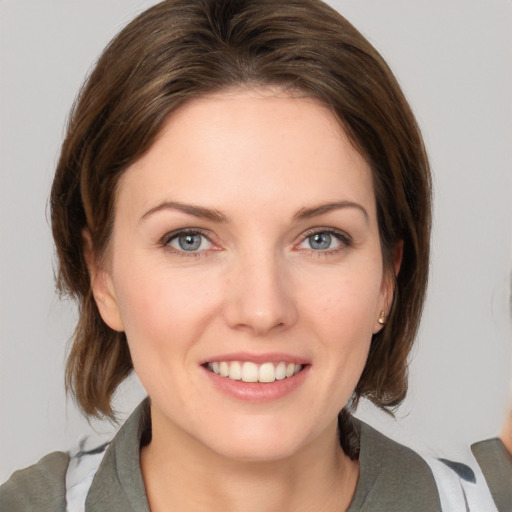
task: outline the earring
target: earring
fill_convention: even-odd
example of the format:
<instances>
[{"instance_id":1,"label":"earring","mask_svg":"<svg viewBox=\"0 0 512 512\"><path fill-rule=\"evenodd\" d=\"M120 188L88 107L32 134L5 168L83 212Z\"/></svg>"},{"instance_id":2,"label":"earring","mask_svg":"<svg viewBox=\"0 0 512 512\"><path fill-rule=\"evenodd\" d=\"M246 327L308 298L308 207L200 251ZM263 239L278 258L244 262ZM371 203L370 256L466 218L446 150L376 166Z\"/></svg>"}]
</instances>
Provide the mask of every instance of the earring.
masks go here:
<instances>
[{"instance_id":1,"label":"earring","mask_svg":"<svg viewBox=\"0 0 512 512\"><path fill-rule=\"evenodd\" d=\"M378 319L378 323L381 325L385 325L386 321L386 315L384 311L381 311Z\"/></svg>"}]
</instances>

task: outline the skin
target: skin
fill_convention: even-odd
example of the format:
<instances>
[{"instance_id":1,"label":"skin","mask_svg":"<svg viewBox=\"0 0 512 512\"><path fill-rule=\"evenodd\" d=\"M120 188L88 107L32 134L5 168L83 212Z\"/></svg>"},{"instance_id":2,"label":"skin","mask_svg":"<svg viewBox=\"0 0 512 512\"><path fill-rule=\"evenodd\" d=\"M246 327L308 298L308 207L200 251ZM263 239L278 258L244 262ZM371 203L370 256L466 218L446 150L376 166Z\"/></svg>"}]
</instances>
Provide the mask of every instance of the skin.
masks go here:
<instances>
[{"instance_id":1,"label":"skin","mask_svg":"<svg viewBox=\"0 0 512 512\"><path fill-rule=\"evenodd\" d=\"M512 408L510 408L508 413L505 419L505 422L501 434L501 439L506 448L508 452L512 455Z\"/></svg>"},{"instance_id":2,"label":"skin","mask_svg":"<svg viewBox=\"0 0 512 512\"><path fill-rule=\"evenodd\" d=\"M136 373L152 400L153 441L141 450L141 466L152 511L172 510L259 510L346 510L355 490L360 467L340 450L336 429L338 413L350 397L363 370L373 334L383 327L378 322L380 311L387 311L392 298L392 280L383 268L371 172L366 162L351 144L331 112L312 99L284 94L272 89L237 89L193 100L171 115L151 149L125 172L119 182L114 228L105 264L97 266L90 257L94 294L104 321L113 328L126 333ZM254 355L281 352L305 359L309 370L301 384L280 399L253 403L229 396L212 385L202 364L234 351ZM177 230L199 231L200 249L188 253L180 248ZM311 245L312 233L333 232L327 251ZM175 203L208 209L213 214L182 207ZM336 202L339 206L316 209Z\"/></svg>"}]
</instances>

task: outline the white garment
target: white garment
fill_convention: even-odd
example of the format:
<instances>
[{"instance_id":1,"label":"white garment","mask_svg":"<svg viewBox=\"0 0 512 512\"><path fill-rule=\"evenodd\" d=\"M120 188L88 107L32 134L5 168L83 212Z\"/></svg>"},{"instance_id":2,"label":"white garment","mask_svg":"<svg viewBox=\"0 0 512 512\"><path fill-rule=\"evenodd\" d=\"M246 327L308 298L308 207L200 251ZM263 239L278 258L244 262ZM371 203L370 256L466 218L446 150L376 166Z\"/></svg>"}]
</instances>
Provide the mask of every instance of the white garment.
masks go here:
<instances>
[{"instance_id":1,"label":"white garment","mask_svg":"<svg viewBox=\"0 0 512 512\"><path fill-rule=\"evenodd\" d=\"M442 460L434 457L424 457L432 471L436 482L443 512L498 512L491 495L484 477L478 465L475 460L471 467L465 465L473 474L471 479L462 478Z\"/></svg>"},{"instance_id":2,"label":"white garment","mask_svg":"<svg viewBox=\"0 0 512 512\"><path fill-rule=\"evenodd\" d=\"M423 456L425 460L431 469L436 482L443 512L498 512L486 483L483 475L476 461L470 469L475 478L466 479L462 478L442 460L431 456ZM109 443L93 449L86 449L87 439L83 439L76 450L70 454L70 460L66 475L66 512L85 512L85 501L95 475L100 466Z\"/></svg>"},{"instance_id":3,"label":"white garment","mask_svg":"<svg viewBox=\"0 0 512 512\"><path fill-rule=\"evenodd\" d=\"M70 453L70 460L66 474L66 512L85 512L85 501L95 475L102 461L106 451L108 443L96 448L90 449L86 449L87 441L87 437L80 441L78 449Z\"/></svg>"}]
</instances>

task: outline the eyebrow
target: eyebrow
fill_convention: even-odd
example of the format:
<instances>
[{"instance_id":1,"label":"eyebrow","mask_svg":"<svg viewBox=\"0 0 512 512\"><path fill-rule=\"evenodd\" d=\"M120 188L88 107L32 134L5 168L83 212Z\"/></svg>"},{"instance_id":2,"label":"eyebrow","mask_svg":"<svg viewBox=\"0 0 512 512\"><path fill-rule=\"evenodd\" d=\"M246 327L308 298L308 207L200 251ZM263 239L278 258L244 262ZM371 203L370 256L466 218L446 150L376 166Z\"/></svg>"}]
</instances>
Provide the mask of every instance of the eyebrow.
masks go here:
<instances>
[{"instance_id":1,"label":"eyebrow","mask_svg":"<svg viewBox=\"0 0 512 512\"><path fill-rule=\"evenodd\" d=\"M334 210L346 208L355 208L363 213L366 221L369 221L369 216L367 210L361 205L357 203L350 201L340 201L328 203L313 207L300 209L294 216L294 220L302 220L307 219L325 214Z\"/></svg>"},{"instance_id":2,"label":"eyebrow","mask_svg":"<svg viewBox=\"0 0 512 512\"><path fill-rule=\"evenodd\" d=\"M224 214L217 210L174 201L165 201L160 204L150 209L141 217L140 222L157 212L167 210L177 210L199 218L204 218L216 222L223 223L227 222L227 218ZM338 201L307 208L301 208L293 217L294 220L302 220L328 213L334 210L346 208L355 208L362 212L366 220L369 221L369 216L365 208L360 204L350 201Z\"/></svg>"},{"instance_id":3,"label":"eyebrow","mask_svg":"<svg viewBox=\"0 0 512 512\"><path fill-rule=\"evenodd\" d=\"M218 210L192 205L174 201L166 201L148 210L141 218L140 222L157 212L167 210L177 210L199 218L203 218L217 222L221 222L223 223L227 221L227 217Z\"/></svg>"}]
</instances>

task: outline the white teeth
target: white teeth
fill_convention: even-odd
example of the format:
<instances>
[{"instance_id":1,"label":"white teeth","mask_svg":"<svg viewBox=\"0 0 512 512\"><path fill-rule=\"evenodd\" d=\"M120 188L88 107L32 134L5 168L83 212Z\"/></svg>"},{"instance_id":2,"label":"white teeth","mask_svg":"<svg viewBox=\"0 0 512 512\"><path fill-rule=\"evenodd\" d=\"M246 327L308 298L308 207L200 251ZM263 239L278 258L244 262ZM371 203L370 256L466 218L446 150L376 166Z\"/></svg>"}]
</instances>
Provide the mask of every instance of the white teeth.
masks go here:
<instances>
[{"instance_id":1,"label":"white teeth","mask_svg":"<svg viewBox=\"0 0 512 512\"><path fill-rule=\"evenodd\" d=\"M273 363L268 362L261 365L259 371L259 379L258 377L259 382L274 382L275 380L275 368Z\"/></svg>"},{"instance_id":2,"label":"white teeth","mask_svg":"<svg viewBox=\"0 0 512 512\"><path fill-rule=\"evenodd\" d=\"M299 364L280 362L277 364L271 362L267 362L260 365L252 362L226 361L207 363L207 368L215 374L234 380L241 380L244 382L252 383L256 382L269 383L291 377L299 373L304 367Z\"/></svg>"},{"instance_id":3,"label":"white teeth","mask_svg":"<svg viewBox=\"0 0 512 512\"><path fill-rule=\"evenodd\" d=\"M242 379L242 367L240 363L237 361L235 361L230 364L229 369L229 378L233 380L238 380Z\"/></svg>"},{"instance_id":4,"label":"white teeth","mask_svg":"<svg viewBox=\"0 0 512 512\"><path fill-rule=\"evenodd\" d=\"M285 378L286 376L286 363L282 362L280 362L276 367L275 376L276 380L281 380Z\"/></svg>"},{"instance_id":5,"label":"white teeth","mask_svg":"<svg viewBox=\"0 0 512 512\"><path fill-rule=\"evenodd\" d=\"M227 377L229 374L229 366L227 362L220 362L219 365L219 372L222 377Z\"/></svg>"},{"instance_id":6,"label":"white teeth","mask_svg":"<svg viewBox=\"0 0 512 512\"><path fill-rule=\"evenodd\" d=\"M249 362L244 362L242 368L242 381L247 382L257 382L258 380L258 367L255 363Z\"/></svg>"}]
</instances>

